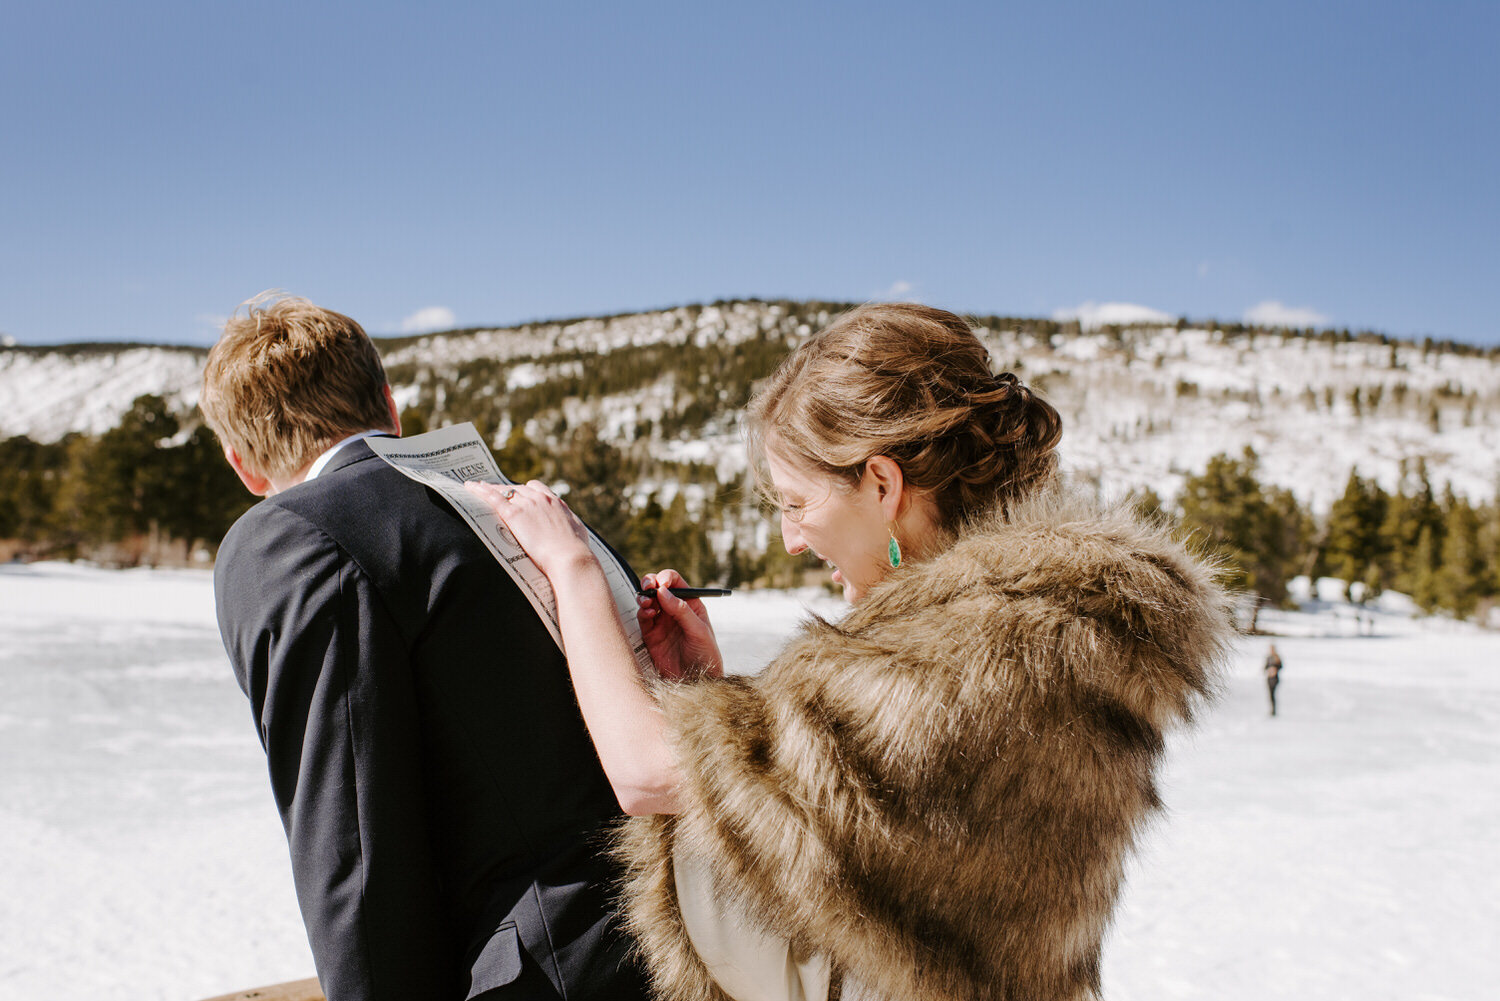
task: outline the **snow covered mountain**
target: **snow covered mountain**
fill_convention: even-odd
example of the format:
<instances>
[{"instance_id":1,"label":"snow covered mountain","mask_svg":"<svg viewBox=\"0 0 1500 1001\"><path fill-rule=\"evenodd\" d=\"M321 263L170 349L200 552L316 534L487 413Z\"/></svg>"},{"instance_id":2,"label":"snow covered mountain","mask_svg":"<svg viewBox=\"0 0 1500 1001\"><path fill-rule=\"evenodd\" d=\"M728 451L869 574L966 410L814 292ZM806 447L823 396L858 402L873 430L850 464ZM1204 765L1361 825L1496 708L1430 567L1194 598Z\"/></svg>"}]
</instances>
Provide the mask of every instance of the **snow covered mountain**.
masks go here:
<instances>
[{"instance_id":1,"label":"snow covered mountain","mask_svg":"<svg viewBox=\"0 0 1500 1001\"><path fill-rule=\"evenodd\" d=\"M53 441L70 432L99 433L115 426L136 397L149 393L163 396L175 409L190 410L196 403L206 349L155 346L98 344L51 348L0 346L0 438L24 434L38 441Z\"/></svg>"},{"instance_id":2,"label":"snow covered mountain","mask_svg":"<svg viewBox=\"0 0 1500 1001\"><path fill-rule=\"evenodd\" d=\"M1500 477L1500 353L1329 331L1316 333L1234 327L1149 326L1085 328L1047 321L975 319L995 360L1047 394L1065 417L1064 465L1114 491L1148 486L1167 499L1214 454L1253 447L1261 458L1261 479L1288 488L1318 511L1339 495L1352 468L1394 490L1405 467L1424 461L1432 482L1478 500L1494 496ZM838 314L838 304L741 301L632 314L452 332L380 341L400 404L431 414L438 423L490 412L496 419L478 422L502 441L511 428L511 404L528 393L526 412L517 416L529 435L545 439L556 425L594 421L605 437L669 460L709 462L727 479L745 465L733 414L745 387L710 385L721 361L751 342L783 350ZM112 426L137 395L155 392L183 411L195 404L204 349L151 346L94 345L53 348L0 346L0 438L21 434L52 441L73 430L96 434Z\"/></svg>"}]
</instances>

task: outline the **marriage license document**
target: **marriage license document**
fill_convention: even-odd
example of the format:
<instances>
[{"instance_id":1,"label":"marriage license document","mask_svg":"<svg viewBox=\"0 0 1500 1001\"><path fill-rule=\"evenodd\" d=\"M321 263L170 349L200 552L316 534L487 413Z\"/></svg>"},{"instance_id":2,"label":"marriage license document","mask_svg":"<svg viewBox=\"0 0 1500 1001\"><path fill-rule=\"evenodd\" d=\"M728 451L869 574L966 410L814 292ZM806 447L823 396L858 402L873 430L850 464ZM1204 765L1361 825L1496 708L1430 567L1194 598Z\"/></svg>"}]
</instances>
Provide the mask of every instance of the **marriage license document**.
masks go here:
<instances>
[{"instance_id":1,"label":"marriage license document","mask_svg":"<svg viewBox=\"0 0 1500 1001\"><path fill-rule=\"evenodd\" d=\"M563 643L557 617L556 596L548 579L487 504L464 489L463 483L470 480L498 484L513 483L500 469L472 423L465 423L406 438L374 437L364 439L374 453L403 474L437 491L462 517L515 582L545 624L561 650ZM644 644L636 615L639 580L621 557L590 529L588 542L606 575L621 624L643 676L654 677L656 673Z\"/></svg>"}]
</instances>

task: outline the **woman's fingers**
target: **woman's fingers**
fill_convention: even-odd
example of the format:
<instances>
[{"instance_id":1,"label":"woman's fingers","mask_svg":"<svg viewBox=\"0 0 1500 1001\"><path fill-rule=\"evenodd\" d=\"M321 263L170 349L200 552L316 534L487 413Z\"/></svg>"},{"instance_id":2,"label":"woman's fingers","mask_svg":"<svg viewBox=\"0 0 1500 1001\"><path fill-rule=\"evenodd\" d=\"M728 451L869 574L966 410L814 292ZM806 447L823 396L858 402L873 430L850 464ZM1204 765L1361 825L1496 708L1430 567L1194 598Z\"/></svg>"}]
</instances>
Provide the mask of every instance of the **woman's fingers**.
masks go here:
<instances>
[{"instance_id":1,"label":"woman's fingers","mask_svg":"<svg viewBox=\"0 0 1500 1001\"><path fill-rule=\"evenodd\" d=\"M501 499L501 492L495 485L478 481L466 481L464 485L465 489L472 494L492 504Z\"/></svg>"},{"instance_id":2,"label":"woman's fingers","mask_svg":"<svg viewBox=\"0 0 1500 1001\"><path fill-rule=\"evenodd\" d=\"M674 569L666 569L647 575L642 578L641 587L645 589L655 589L655 598L647 599L648 603L642 607L659 609L687 627L691 617L703 621L708 620L708 612L700 599L682 599L671 593L669 588L688 585L686 579ZM691 630L696 635L704 630Z\"/></svg>"},{"instance_id":3,"label":"woman's fingers","mask_svg":"<svg viewBox=\"0 0 1500 1001\"><path fill-rule=\"evenodd\" d=\"M674 620L685 635L696 641L700 641L712 635L711 628L706 623L707 611L700 599L682 599L672 593L663 578L659 577L658 588L656 592L656 602L660 609Z\"/></svg>"},{"instance_id":4,"label":"woman's fingers","mask_svg":"<svg viewBox=\"0 0 1500 1001\"><path fill-rule=\"evenodd\" d=\"M563 501L540 481L533 480L526 484L498 484L467 482L465 488L486 503L542 571L550 577L553 570L560 570L568 563L589 552L587 531Z\"/></svg>"},{"instance_id":5,"label":"woman's fingers","mask_svg":"<svg viewBox=\"0 0 1500 1001\"><path fill-rule=\"evenodd\" d=\"M466 481L464 487L472 494L487 502L497 514L503 517L508 507L528 500L527 487L508 484L494 484L478 481Z\"/></svg>"},{"instance_id":6,"label":"woman's fingers","mask_svg":"<svg viewBox=\"0 0 1500 1001\"><path fill-rule=\"evenodd\" d=\"M656 583L650 586L663 587L671 587L684 585L687 583L684 577L674 569L668 569L660 570L656 575L647 575L656 577Z\"/></svg>"},{"instance_id":7,"label":"woman's fingers","mask_svg":"<svg viewBox=\"0 0 1500 1001\"><path fill-rule=\"evenodd\" d=\"M667 588L659 588L657 592L657 598L662 610L682 625L685 631L690 627L701 623L701 618L691 606L690 601L677 597Z\"/></svg>"},{"instance_id":8,"label":"woman's fingers","mask_svg":"<svg viewBox=\"0 0 1500 1001\"><path fill-rule=\"evenodd\" d=\"M566 504L544 482L532 480L525 484L495 484L477 481L467 481L464 485L467 490L487 502L499 517L505 519L507 515L535 506L545 507L554 503L566 510Z\"/></svg>"},{"instance_id":9,"label":"woman's fingers","mask_svg":"<svg viewBox=\"0 0 1500 1001\"><path fill-rule=\"evenodd\" d=\"M641 578L640 590L654 590L658 597L664 589L685 584L685 579L674 570L668 569L653 573L648 573ZM654 601L655 599L642 597L644 601Z\"/></svg>"}]
</instances>

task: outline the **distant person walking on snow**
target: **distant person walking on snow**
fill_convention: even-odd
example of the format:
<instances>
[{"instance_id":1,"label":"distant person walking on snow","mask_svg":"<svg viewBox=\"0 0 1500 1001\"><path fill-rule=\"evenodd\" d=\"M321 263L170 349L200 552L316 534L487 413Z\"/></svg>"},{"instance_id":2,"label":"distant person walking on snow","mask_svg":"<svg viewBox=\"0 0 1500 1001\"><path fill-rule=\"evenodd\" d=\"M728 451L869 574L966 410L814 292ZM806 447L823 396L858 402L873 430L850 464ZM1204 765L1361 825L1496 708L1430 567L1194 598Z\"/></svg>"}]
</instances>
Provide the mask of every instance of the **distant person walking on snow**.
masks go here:
<instances>
[{"instance_id":1,"label":"distant person walking on snow","mask_svg":"<svg viewBox=\"0 0 1500 1001\"><path fill-rule=\"evenodd\" d=\"M1265 660L1264 672L1270 700L1270 716L1276 716L1276 691L1279 681L1279 676L1282 665L1282 661L1273 643Z\"/></svg>"}]
</instances>

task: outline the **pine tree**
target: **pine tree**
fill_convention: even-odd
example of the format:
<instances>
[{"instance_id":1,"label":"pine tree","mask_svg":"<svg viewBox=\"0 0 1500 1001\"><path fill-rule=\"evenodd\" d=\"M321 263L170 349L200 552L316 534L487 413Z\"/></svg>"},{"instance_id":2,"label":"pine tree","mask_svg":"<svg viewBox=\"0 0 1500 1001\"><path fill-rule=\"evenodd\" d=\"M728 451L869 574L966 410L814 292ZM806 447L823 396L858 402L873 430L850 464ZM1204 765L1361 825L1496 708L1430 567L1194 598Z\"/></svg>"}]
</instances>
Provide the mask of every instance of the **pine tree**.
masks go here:
<instances>
[{"instance_id":1,"label":"pine tree","mask_svg":"<svg viewBox=\"0 0 1500 1001\"><path fill-rule=\"evenodd\" d=\"M181 420L158 395L138 397L116 427L95 438L77 435L66 442L51 514L51 535L66 548L87 548L134 538L138 540L130 558L138 558L147 536L156 544L174 538L188 548L196 539L214 545L252 501L223 458L222 449L196 413L189 418L193 425L184 435Z\"/></svg>"},{"instance_id":2,"label":"pine tree","mask_svg":"<svg viewBox=\"0 0 1500 1001\"><path fill-rule=\"evenodd\" d=\"M664 519L664 539L670 547L667 557L691 583L698 584L718 578L719 570L716 558L701 522L690 515L684 493L679 490L666 512Z\"/></svg>"},{"instance_id":3,"label":"pine tree","mask_svg":"<svg viewBox=\"0 0 1500 1001\"><path fill-rule=\"evenodd\" d=\"M656 491L649 495L643 509L632 515L626 536L622 541L629 558L637 572L644 574L665 567L661 536L665 512Z\"/></svg>"},{"instance_id":4,"label":"pine tree","mask_svg":"<svg viewBox=\"0 0 1500 1001\"><path fill-rule=\"evenodd\" d=\"M1345 581L1347 595L1352 596L1352 584L1364 579L1371 563L1383 564L1389 556L1392 547L1383 530L1386 522L1389 497L1375 481L1362 478L1352 469L1344 493L1330 508L1324 558L1330 573Z\"/></svg>"},{"instance_id":5,"label":"pine tree","mask_svg":"<svg viewBox=\"0 0 1500 1001\"><path fill-rule=\"evenodd\" d=\"M400 412L399 417L403 436L413 436L427 432L430 428L429 418L426 411L416 406L408 406Z\"/></svg>"},{"instance_id":6,"label":"pine tree","mask_svg":"<svg viewBox=\"0 0 1500 1001\"><path fill-rule=\"evenodd\" d=\"M523 483L533 479L545 479L548 474L549 461L543 450L527 437L522 426L518 424L513 426L504 446L494 455L501 471L514 482Z\"/></svg>"},{"instance_id":7,"label":"pine tree","mask_svg":"<svg viewBox=\"0 0 1500 1001\"><path fill-rule=\"evenodd\" d=\"M1182 530L1205 551L1225 561L1230 571L1230 583L1254 592L1261 600L1279 604L1287 599L1287 583L1298 571L1309 533L1309 520L1289 490L1263 487L1257 480L1258 456L1248 446L1239 460L1220 454L1211 459L1202 474L1187 478L1180 501ZM1249 628L1254 629L1260 601Z\"/></svg>"},{"instance_id":8,"label":"pine tree","mask_svg":"<svg viewBox=\"0 0 1500 1001\"><path fill-rule=\"evenodd\" d=\"M237 518L255 502L256 498L247 492L225 459L217 438L195 413L194 418L199 422L180 444L166 450L162 457L167 471L164 502L157 515L162 530L191 547L194 542L202 541L214 549Z\"/></svg>"},{"instance_id":9,"label":"pine tree","mask_svg":"<svg viewBox=\"0 0 1500 1001\"><path fill-rule=\"evenodd\" d=\"M1500 594L1500 489L1491 502L1478 510L1480 525L1479 537L1481 560L1486 570L1483 582L1483 590L1486 597L1491 599Z\"/></svg>"},{"instance_id":10,"label":"pine tree","mask_svg":"<svg viewBox=\"0 0 1500 1001\"><path fill-rule=\"evenodd\" d=\"M787 552L779 536L775 536L764 555L760 576L767 586L775 588L784 588L801 586L805 582L807 571L821 564L807 552L795 556Z\"/></svg>"},{"instance_id":11,"label":"pine tree","mask_svg":"<svg viewBox=\"0 0 1500 1001\"><path fill-rule=\"evenodd\" d=\"M23 435L0 441L0 539L15 539L25 543L43 542L48 537L62 469L65 464L69 439L56 443L39 443Z\"/></svg>"},{"instance_id":12,"label":"pine tree","mask_svg":"<svg viewBox=\"0 0 1500 1001\"><path fill-rule=\"evenodd\" d=\"M631 515L629 491L630 480L622 452L600 436L594 424L581 424L557 456L556 477L568 485L566 500L575 513L606 539L622 539L627 536Z\"/></svg>"},{"instance_id":13,"label":"pine tree","mask_svg":"<svg viewBox=\"0 0 1500 1001\"><path fill-rule=\"evenodd\" d=\"M739 588L747 582L746 561L739 548L737 537L732 537L729 549L725 558L725 568L723 576L726 588Z\"/></svg>"},{"instance_id":14,"label":"pine tree","mask_svg":"<svg viewBox=\"0 0 1500 1001\"><path fill-rule=\"evenodd\" d=\"M1419 577L1429 576L1437 568L1443 531L1443 517L1432 490L1424 460L1419 459L1413 470L1404 470L1400 490L1388 498L1386 516L1382 531L1388 550L1386 580L1396 589L1417 597ZM1430 536L1427 551L1423 552L1421 541L1424 531Z\"/></svg>"},{"instance_id":15,"label":"pine tree","mask_svg":"<svg viewBox=\"0 0 1500 1001\"><path fill-rule=\"evenodd\" d=\"M1430 613L1438 608L1442 600L1439 572L1441 564L1441 544L1437 533L1431 526L1424 526L1420 532L1414 555L1413 568L1406 586L1415 603L1424 611Z\"/></svg>"},{"instance_id":16,"label":"pine tree","mask_svg":"<svg viewBox=\"0 0 1500 1001\"><path fill-rule=\"evenodd\" d=\"M48 520L47 533L57 547L65 553L74 554L80 545L97 534L89 525L90 518L100 505L92 498L93 486L88 474L98 442L94 437L75 433L66 439Z\"/></svg>"},{"instance_id":17,"label":"pine tree","mask_svg":"<svg viewBox=\"0 0 1500 1001\"><path fill-rule=\"evenodd\" d=\"M1438 572L1438 591L1442 605L1463 619L1472 615L1486 591L1487 569L1480 541L1480 521L1478 513L1465 499L1454 497L1450 489L1445 494L1446 531L1442 549L1441 566Z\"/></svg>"}]
</instances>

